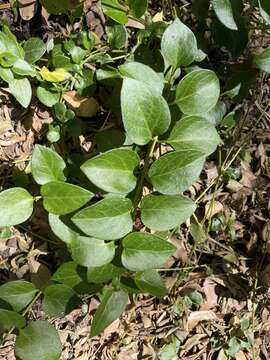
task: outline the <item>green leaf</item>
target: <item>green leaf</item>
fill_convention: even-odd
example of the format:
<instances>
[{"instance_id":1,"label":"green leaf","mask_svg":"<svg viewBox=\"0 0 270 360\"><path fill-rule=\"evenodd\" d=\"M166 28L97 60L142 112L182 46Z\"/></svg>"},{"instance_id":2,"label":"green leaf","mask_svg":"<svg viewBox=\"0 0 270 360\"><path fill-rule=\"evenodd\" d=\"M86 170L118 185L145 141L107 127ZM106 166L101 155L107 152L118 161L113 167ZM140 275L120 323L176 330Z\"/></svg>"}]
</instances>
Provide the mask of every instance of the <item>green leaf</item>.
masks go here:
<instances>
[{"instance_id":1,"label":"green leaf","mask_svg":"<svg viewBox=\"0 0 270 360\"><path fill-rule=\"evenodd\" d=\"M9 82L13 80L14 78L13 74L11 70L12 69L0 67L0 78L6 82Z\"/></svg>"},{"instance_id":2,"label":"green leaf","mask_svg":"<svg viewBox=\"0 0 270 360\"><path fill-rule=\"evenodd\" d=\"M133 223L131 215L132 203L130 199L125 198L118 196L114 196L102 200L89 207L82 210L73 216L72 220L76 226L86 234L98 238L105 240L115 240L121 238L132 231Z\"/></svg>"},{"instance_id":3,"label":"green leaf","mask_svg":"<svg viewBox=\"0 0 270 360\"><path fill-rule=\"evenodd\" d=\"M178 67L190 65L195 59L198 51L196 38L192 31L184 24L177 18L165 31L162 38L161 45L161 49L163 56L170 65L176 70Z\"/></svg>"},{"instance_id":4,"label":"green leaf","mask_svg":"<svg viewBox=\"0 0 270 360\"><path fill-rule=\"evenodd\" d=\"M125 47L128 38L128 34L126 29L124 25L118 24L113 24L115 25L110 25L106 26L106 30L107 38L108 42L113 49L120 49L124 47Z\"/></svg>"},{"instance_id":5,"label":"green leaf","mask_svg":"<svg viewBox=\"0 0 270 360\"><path fill-rule=\"evenodd\" d=\"M5 24L3 27L3 33L2 33L5 38L6 47L8 51L9 51L17 58L24 58L24 51L22 47L18 42L16 37L9 29ZM1 53L1 49L0 51Z\"/></svg>"},{"instance_id":6,"label":"green leaf","mask_svg":"<svg viewBox=\"0 0 270 360\"><path fill-rule=\"evenodd\" d=\"M32 174L36 182L41 185L45 184L52 181L65 181L66 177L64 176L63 171L65 169L66 165L64 161L60 155L53 150L47 147L40 145L35 145L31 161L31 166Z\"/></svg>"},{"instance_id":7,"label":"green leaf","mask_svg":"<svg viewBox=\"0 0 270 360\"><path fill-rule=\"evenodd\" d=\"M149 86L152 90L157 92L157 94L162 95L162 93L164 85L164 80L163 76L159 75L150 67L142 63L136 62L128 62L124 64L119 66L119 68L120 74L124 77L129 78L140 81L144 83Z\"/></svg>"},{"instance_id":8,"label":"green leaf","mask_svg":"<svg viewBox=\"0 0 270 360\"><path fill-rule=\"evenodd\" d=\"M16 188L11 188L7 190L0 192L0 227L11 226L16 225L22 223L28 219L31 215L33 211L33 203L34 199L29 193L28 191L22 188L14 187Z\"/></svg>"},{"instance_id":9,"label":"green leaf","mask_svg":"<svg viewBox=\"0 0 270 360\"><path fill-rule=\"evenodd\" d=\"M202 118L197 116L186 116L176 123L173 129L167 142L176 150L189 150L191 149L196 150L208 155L214 152L221 140L214 126Z\"/></svg>"},{"instance_id":10,"label":"green leaf","mask_svg":"<svg viewBox=\"0 0 270 360\"><path fill-rule=\"evenodd\" d=\"M79 2L76 0L59 0L55 1L49 0L41 0L41 3L47 11L51 14L57 14L68 13L68 11L73 9Z\"/></svg>"},{"instance_id":11,"label":"green leaf","mask_svg":"<svg viewBox=\"0 0 270 360\"><path fill-rule=\"evenodd\" d=\"M205 158L205 154L194 150L188 151L177 151L168 153L162 156L156 161L154 162L149 171L149 176L155 189L161 193L171 195L179 194L188 189L199 176L203 166Z\"/></svg>"},{"instance_id":12,"label":"green leaf","mask_svg":"<svg viewBox=\"0 0 270 360\"><path fill-rule=\"evenodd\" d=\"M26 322L24 317L16 312L11 311L4 309L0 309L0 334L4 332L5 331L7 331L14 327L19 328L21 328L25 326Z\"/></svg>"},{"instance_id":13,"label":"green leaf","mask_svg":"<svg viewBox=\"0 0 270 360\"><path fill-rule=\"evenodd\" d=\"M22 76L27 76L27 75L31 76L35 76L36 72L35 70L29 63L22 59L18 59L13 65L12 70L15 74Z\"/></svg>"},{"instance_id":14,"label":"green leaf","mask_svg":"<svg viewBox=\"0 0 270 360\"><path fill-rule=\"evenodd\" d=\"M44 86L38 86L37 89L37 97L39 101L43 104L48 107L51 107L60 101L60 98L61 94L53 89L48 88Z\"/></svg>"},{"instance_id":15,"label":"green leaf","mask_svg":"<svg viewBox=\"0 0 270 360\"><path fill-rule=\"evenodd\" d=\"M196 70L189 73L181 80L177 87L176 92L176 97L175 102L180 108L183 113L189 115L200 115L206 113L216 106L220 93L219 81L216 75L213 71L204 69L202 70Z\"/></svg>"},{"instance_id":16,"label":"green leaf","mask_svg":"<svg viewBox=\"0 0 270 360\"><path fill-rule=\"evenodd\" d=\"M212 1L214 10L219 20L223 25L232 30L238 30L238 27L236 23L234 18L232 4L231 5L231 0L214 0Z\"/></svg>"},{"instance_id":17,"label":"green leaf","mask_svg":"<svg viewBox=\"0 0 270 360\"><path fill-rule=\"evenodd\" d=\"M148 6L148 0L127 0L127 3L130 9L132 15L133 15L137 18L139 18L143 16L147 10Z\"/></svg>"},{"instance_id":18,"label":"green leaf","mask_svg":"<svg viewBox=\"0 0 270 360\"><path fill-rule=\"evenodd\" d=\"M82 282L82 278L79 272L78 268L78 264L72 261L68 261L70 262L63 263L56 271L53 275L51 279L56 282L63 284L71 288L73 288L80 284Z\"/></svg>"},{"instance_id":19,"label":"green leaf","mask_svg":"<svg viewBox=\"0 0 270 360\"><path fill-rule=\"evenodd\" d=\"M215 107L205 114L202 114L203 118L213 125L216 126L220 124L221 123L223 118L226 113L226 106L224 102L222 101L218 101Z\"/></svg>"},{"instance_id":20,"label":"green leaf","mask_svg":"<svg viewBox=\"0 0 270 360\"><path fill-rule=\"evenodd\" d=\"M17 58L15 55L8 51L6 51L1 53L0 54L0 65L4 67L11 67L16 62Z\"/></svg>"},{"instance_id":21,"label":"green leaf","mask_svg":"<svg viewBox=\"0 0 270 360\"><path fill-rule=\"evenodd\" d=\"M14 79L9 82L9 89L11 93L16 99L24 108L28 107L31 101L32 95L32 90L31 85L28 79L26 78L22 78L24 79Z\"/></svg>"},{"instance_id":22,"label":"green leaf","mask_svg":"<svg viewBox=\"0 0 270 360\"><path fill-rule=\"evenodd\" d=\"M114 149L86 161L81 167L81 169L89 179L90 181L101 189L108 192L119 194L126 194L132 191L136 185L136 178L134 175L134 171L139 165L139 158L137 153L131 150L125 149Z\"/></svg>"},{"instance_id":23,"label":"green leaf","mask_svg":"<svg viewBox=\"0 0 270 360\"><path fill-rule=\"evenodd\" d=\"M259 54L254 56L254 63L255 67L268 73L270 73L270 47L268 47Z\"/></svg>"},{"instance_id":24,"label":"green leaf","mask_svg":"<svg viewBox=\"0 0 270 360\"><path fill-rule=\"evenodd\" d=\"M75 308L80 302L80 300L73 289L63 284L54 284L46 288L44 292L44 297L42 305L43 310L48 316L52 317L56 317L63 316L67 314Z\"/></svg>"},{"instance_id":25,"label":"green leaf","mask_svg":"<svg viewBox=\"0 0 270 360\"><path fill-rule=\"evenodd\" d=\"M36 62L43 56L46 51L46 46L43 41L39 38L35 37L32 37L25 42L24 47L25 55L25 59L28 63L32 64Z\"/></svg>"},{"instance_id":26,"label":"green leaf","mask_svg":"<svg viewBox=\"0 0 270 360\"><path fill-rule=\"evenodd\" d=\"M0 286L0 298L10 304L14 310L18 312L22 310L31 302L35 295L37 291L37 290L33 285L32 283L26 281L20 280L16 280L14 281L6 282L6 283Z\"/></svg>"},{"instance_id":27,"label":"green leaf","mask_svg":"<svg viewBox=\"0 0 270 360\"><path fill-rule=\"evenodd\" d=\"M155 92L148 86L144 82L132 79L124 78L121 93L121 103L123 122L127 135L135 144L144 145L151 141L155 136L164 134L169 126L171 121L169 108L167 103L163 97Z\"/></svg>"},{"instance_id":28,"label":"green leaf","mask_svg":"<svg viewBox=\"0 0 270 360\"><path fill-rule=\"evenodd\" d=\"M258 0L259 4L260 12L263 18L267 24L270 24L270 4L269 0Z\"/></svg>"},{"instance_id":29,"label":"green leaf","mask_svg":"<svg viewBox=\"0 0 270 360\"><path fill-rule=\"evenodd\" d=\"M42 185L41 190L41 194L43 198L43 204L45 209L52 214L61 215L67 214L76 210L86 204L94 195L94 194L89 191L82 188L76 185L65 183L58 181L54 181Z\"/></svg>"},{"instance_id":30,"label":"green leaf","mask_svg":"<svg viewBox=\"0 0 270 360\"><path fill-rule=\"evenodd\" d=\"M60 218L58 215L51 214L50 213L48 217L49 221L49 224L54 234L65 243L69 245L71 244L71 242L77 238L78 234L67 226Z\"/></svg>"},{"instance_id":31,"label":"green leaf","mask_svg":"<svg viewBox=\"0 0 270 360\"><path fill-rule=\"evenodd\" d=\"M87 273L87 277L89 282L92 283L97 283L97 284L101 283L105 283L111 280L115 277L118 277L127 271L124 268L116 266L111 263L109 263L99 267L89 267Z\"/></svg>"},{"instance_id":32,"label":"green leaf","mask_svg":"<svg viewBox=\"0 0 270 360\"><path fill-rule=\"evenodd\" d=\"M134 279L136 284L140 290L144 293L147 293L151 295L155 296L159 298L162 298L167 295L168 292L166 287L165 287L161 278L157 271L151 269L149 270L137 273Z\"/></svg>"},{"instance_id":33,"label":"green leaf","mask_svg":"<svg viewBox=\"0 0 270 360\"><path fill-rule=\"evenodd\" d=\"M102 0L102 8L105 15L111 18L117 22L121 24L126 24L128 21L127 13L127 9L121 5L118 1L119 0Z\"/></svg>"},{"instance_id":34,"label":"green leaf","mask_svg":"<svg viewBox=\"0 0 270 360\"><path fill-rule=\"evenodd\" d=\"M183 196L179 195L153 195L151 194L144 197L141 204L141 218L144 225L153 230L162 231L169 230L174 228L180 225L189 218L196 209L196 205L189 199Z\"/></svg>"},{"instance_id":35,"label":"green leaf","mask_svg":"<svg viewBox=\"0 0 270 360\"><path fill-rule=\"evenodd\" d=\"M101 333L104 329L114 321L119 318L119 317L123 312L128 302L128 294L122 290L118 291L114 291L108 290L104 296L94 316L93 321L91 327L91 331L90 336L92 337L96 336Z\"/></svg>"},{"instance_id":36,"label":"green leaf","mask_svg":"<svg viewBox=\"0 0 270 360\"><path fill-rule=\"evenodd\" d=\"M175 247L168 242L154 235L146 233L136 232L129 234L123 239L122 244L123 245L122 260L123 265L129 270L134 271L142 271L150 269L155 268L161 267L175 251Z\"/></svg>"},{"instance_id":37,"label":"green leaf","mask_svg":"<svg viewBox=\"0 0 270 360\"><path fill-rule=\"evenodd\" d=\"M54 326L46 321L38 320L30 323L27 327L20 331L16 339L15 350L16 355L22 360L35 360L39 359L46 360L59 360L62 350L62 345L58 334Z\"/></svg>"},{"instance_id":38,"label":"green leaf","mask_svg":"<svg viewBox=\"0 0 270 360\"><path fill-rule=\"evenodd\" d=\"M102 266L110 262L114 258L115 250L115 246L113 242L105 243L99 239L87 237L80 236L75 239L77 240L72 241L71 246L72 257L75 262L80 265L88 267L97 267Z\"/></svg>"},{"instance_id":39,"label":"green leaf","mask_svg":"<svg viewBox=\"0 0 270 360\"><path fill-rule=\"evenodd\" d=\"M105 152L112 149L122 147L125 141L125 136L124 132L116 130L104 130L106 131L97 132L95 137L95 141L99 152Z\"/></svg>"}]
</instances>

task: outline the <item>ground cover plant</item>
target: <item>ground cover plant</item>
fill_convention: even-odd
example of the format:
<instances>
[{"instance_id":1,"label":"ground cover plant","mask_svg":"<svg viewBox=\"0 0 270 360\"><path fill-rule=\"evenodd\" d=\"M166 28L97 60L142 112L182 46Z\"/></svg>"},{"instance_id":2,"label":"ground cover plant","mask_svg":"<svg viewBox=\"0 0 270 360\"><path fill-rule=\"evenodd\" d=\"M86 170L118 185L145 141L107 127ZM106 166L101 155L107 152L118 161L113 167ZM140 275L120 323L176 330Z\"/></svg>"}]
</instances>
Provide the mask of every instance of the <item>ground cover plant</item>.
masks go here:
<instances>
[{"instance_id":1,"label":"ground cover plant","mask_svg":"<svg viewBox=\"0 0 270 360\"><path fill-rule=\"evenodd\" d=\"M245 134L238 147L227 153L222 150L240 138L243 124L234 108L255 92L258 79L270 71L270 47L254 48L250 45L259 30L263 35L270 33L270 9L267 1L200 0L192 2L187 8L181 1L101 1L100 10L106 18L105 31L101 39L84 24L84 1L42 1L36 7L69 24L68 34L48 38L46 42L39 35L22 39L3 21L0 37L0 75L4 92L17 107L27 112L34 102L51 114L53 120L33 146L24 170L14 168L14 164L8 164L11 173L4 182L0 194L0 219L1 237L6 240L15 226L31 232L31 225L45 218L46 232L39 236L46 242L50 272L46 266L41 275L4 282L0 287L0 331L3 336L16 332L15 354L20 360L43 359L60 359L62 348L60 338L50 319L63 316L78 308L94 297L100 301L90 325L89 337L97 337L131 305L139 294L148 294L161 299L169 294L161 274L167 262L171 262L172 271L177 263L177 248L171 239L181 233L182 225L189 233L193 246L193 254L204 250L202 244L208 234L222 230L233 240L232 217L211 218L217 205L214 196L204 216L201 215L200 200L208 191L217 190L220 183L238 179L237 169L231 167L251 134ZM231 333L227 344L220 344L217 339L213 346L225 360L245 349L256 356L254 348L254 333L248 320L244 319ZM197 195L189 190L200 177L207 158L217 163L217 175L207 188ZM201 303L200 295L194 291L177 309ZM29 312L38 302L47 319L29 319ZM24 8L19 1L9 3L14 14ZM91 137L91 142L82 146L82 135ZM74 25L78 19L83 19L79 32ZM267 286L266 275L257 280ZM177 345L165 350L173 353ZM261 108L262 117L268 111ZM267 275L267 266L262 273Z\"/></svg>"}]
</instances>

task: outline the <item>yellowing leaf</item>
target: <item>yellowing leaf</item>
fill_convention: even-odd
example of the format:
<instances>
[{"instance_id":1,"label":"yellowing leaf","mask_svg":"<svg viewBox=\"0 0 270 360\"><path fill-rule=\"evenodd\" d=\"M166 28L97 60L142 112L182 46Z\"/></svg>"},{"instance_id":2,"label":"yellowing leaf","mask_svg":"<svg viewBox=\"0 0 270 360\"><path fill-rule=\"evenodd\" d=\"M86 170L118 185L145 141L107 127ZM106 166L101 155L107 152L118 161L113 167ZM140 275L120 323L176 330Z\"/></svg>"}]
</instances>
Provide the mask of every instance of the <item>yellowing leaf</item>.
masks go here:
<instances>
[{"instance_id":1,"label":"yellowing leaf","mask_svg":"<svg viewBox=\"0 0 270 360\"><path fill-rule=\"evenodd\" d=\"M51 71L45 67L42 67L41 71L40 69L40 75L42 76L43 80L45 80L49 82L61 82L67 79L70 75L65 69L61 68L59 68L53 71Z\"/></svg>"}]
</instances>

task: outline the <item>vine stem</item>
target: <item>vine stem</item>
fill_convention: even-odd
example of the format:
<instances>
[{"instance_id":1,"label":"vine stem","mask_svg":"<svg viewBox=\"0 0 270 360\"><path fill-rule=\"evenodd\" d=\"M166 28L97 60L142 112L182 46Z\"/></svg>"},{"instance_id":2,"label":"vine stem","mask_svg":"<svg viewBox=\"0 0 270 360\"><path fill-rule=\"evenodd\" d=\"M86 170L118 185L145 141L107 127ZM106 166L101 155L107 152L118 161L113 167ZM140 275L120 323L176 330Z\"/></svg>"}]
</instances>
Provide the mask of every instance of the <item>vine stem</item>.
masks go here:
<instances>
[{"instance_id":1,"label":"vine stem","mask_svg":"<svg viewBox=\"0 0 270 360\"><path fill-rule=\"evenodd\" d=\"M134 211L135 212L138 205L139 204L143 188L145 177L149 167L150 161L153 156L154 151L158 140L158 137L156 136L149 145L143 168L141 172L140 178L138 183L136 193L135 193L133 205Z\"/></svg>"}]
</instances>

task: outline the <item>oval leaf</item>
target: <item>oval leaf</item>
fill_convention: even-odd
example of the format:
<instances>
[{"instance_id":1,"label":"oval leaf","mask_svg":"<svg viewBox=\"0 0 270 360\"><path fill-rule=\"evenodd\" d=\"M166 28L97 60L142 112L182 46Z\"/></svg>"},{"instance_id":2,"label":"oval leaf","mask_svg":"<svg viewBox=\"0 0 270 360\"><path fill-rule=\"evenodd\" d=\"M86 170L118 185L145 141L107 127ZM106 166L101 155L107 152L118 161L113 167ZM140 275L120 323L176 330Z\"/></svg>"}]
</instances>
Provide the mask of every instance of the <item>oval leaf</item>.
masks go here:
<instances>
[{"instance_id":1,"label":"oval leaf","mask_svg":"<svg viewBox=\"0 0 270 360\"><path fill-rule=\"evenodd\" d=\"M60 101L60 93L55 91L52 90L54 89L50 89L43 86L38 86L37 88L37 92L36 94L39 101L43 104L48 107L51 107Z\"/></svg>"},{"instance_id":2,"label":"oval leaf","mask_svg":"<svg viewBox=\"0 0 270 360\"><path fill-rule=\"evenodd\" d=\"M162 231L170 230L181 224L189 218L196 209L196 205L189 199L183 196L169 195L153 195L151 194L144 197L141 204L141 218L144 225L153 230Z\"/></svg>"},{"instance_id":3,"label":"oval leaf","mask_svg":"<svg viewBox=\"0 0 270 360\"><path fill-rule=\"evenodd\" d=\"M63 171L65 169L66 165L64 161L60 155L53 150L44 146L40 145L35 145L35 147L32 156L31 162L31 166L32 174L36 182L41 185L45 184L52 181L65 181L66 177L64 176Z\"/></svg>"},{"instance_id":4,"label":"oval leaf","mask_svg":"<svg viewBox=\"0 0 270 360\"><path fill-rule=\"evenodd\" d=\"M22 360L35 360L39 359L46 360L59 360L62 350L62 345L58 334L54 326L50 324L46 321L36 321L30 323L27 327L20 331L20 332L16 339L15 354Z\"/></svg>"},{"instance_id":5,"label":"oval leaf","mask_svg":"<svg viewBox=\"0 0 270 360\"><path fill-rule=\"evenodd\" d=\"M24 317L16 312L4 309L0 309L0 334L4 332L5 331L7 331L14 327L17 328L21 328L25 326L26 322Z\"/></svg>"},{"instance_id":6,"label":"oval leaf","mask_svg":"<svg viewBox=\"0 0 270 360\"><path fill-rule=\"evenodd\" d=\"M64 263L61 265L59 267L53 275L51 279L55 282L63 284L69 287L69 288L73 288L80 284L83 280L81 274L79 270L80 266L74 262L73 261L69 261L69 262Z\"/></svg>"},{"instance_id":7,"label":"oval leaf","mask_svg":"<svg viewBox=\"0 0 270 360\"><path fill-rule=\"evenodd\" d=\"M167 295L168 292L166 287L165 287L161 278L157 271L152 269L146 271L137 273L134 279L136 284L141 291L157 297L162 298Z\"/></svg>"},{"instance_id":8,"label":"oval leaf","mask_svg":"<svg viewBox=\"0 0 270 360\"><path fill-rule=\"evenodd\" d=\"M111 18L117 22L121 24L126 24L128 21L127 12L126 8L121 5L118 0L103 0L101 1L102 5L102 8L104 12L107 16Z\"/></svg>"},{"instance_id":9,"label":"oval leaf","mask_svg":"<svg viewBox=\"0 0 270 360\"><path fill-rule=\"evenodd\" d=\"M170 124L170 113L168 105L163 97L155 92L148 86L144 82L126 78L123 82L121 93L121 103L123 122L128 136L134 144L144 145L151 141L156 136L165 133Z\"/></svg>"},{"instance_id":10,"label":"oval leaf","mask_svg":"<svg viewBox=\"0 0 270 360\"><path fill-rule=\"evenodd\" d=\"M259 69L268 73L270 73L270 47L267 48L259 54L254 56L254 63L255 67Z\"/></svg>"},{"instance_id":11,"label":"oval leaf","mask_svg":"<svg viewBox=\"0 0 270 360\"><path fill-rule=\"evenodd\" d=\"M186 66L192 63L195 59L198 53L197 42L196 38L192 31L184 24L177 18L165 31L163 35L161 43L161 47L162 53L167 62L176 70L179 66Z\"/></svg>"},{"instance_id":12,"label":"oval leaf","mask_svg":"<svg viewBox=\"0 0 270 360\"><path fill-rule=\"evenodd\" d=\"M220 142L220 138L214 126L207 121L200 117L196 116L187 116L178 121L174 127L167 142L176 150L186 150L193 149L201 152L208 155L215 151L216 147Z\"/></svg>"},{"instance_id":13,"label":"oval leaf","mask_svg":"<svg viewBox=\"0 0 270 360\"><path fill-rule=\"evenodd\" d=\"M175 103L178 105L183 113L189 115L198 115L206 113L216 106L220 93L219 81L216 75L212 70L203 70L196 70L191 72L184 77L177 86Z\"/></svg>"},{"instance_id":14,"label":"oval leaf","mask_svg":"<svg viewBox=\"0 0 270 360\"><path fill-rule=\"evenodd\" d=\"M24 47L25 55L25 59L28 63L32 64L36 62L43 56L46 51L46 46L43 41L39 38L35 37L32 37L25 42Z\"/></svg>"},{"instance_id":15,"label":"oval leaf","mask_svg":"<svg viewBox=\"0 0 270 360\"><path fill-rule=\"evenodd\" d=\"M238 27L234 19L232 5L230 0L213 0L213 7L216 14L216 15L221 23L228 28L232 30L238 30Z\"/></svg>"},{"instance_id":16,"label":"oval leaf","mask_svg":"<svg viewBox=\"0 0 270 360\"><path fill-rule=\"evenodd\" d=\"M64 215L76 210L84 205L92 198L94 194L89 191L82 188L76 185L56 181L44 184L41 188L41 194L43 198L43 204L45 209L50 213L58 215Z\"/></svg>"},{"instance_id":17,"label":"oval leaf","mask_svg":"<svg viewBox=\"0 0 270 360\"><path fill-rule=\"evenodd\" d=\"M31 215L33 211L33 202L34 200L27 190L20 188L14 187L16 188L11 188L7 190L0 192L0 227L13 226L22 223L28 219Z\"/></svg>"},{"instance_id":18,"label":"oval leaf","mask_svg":"<svg viewBox=\"0 0 270 360\"><path fill-rule=\"evenodd\" d=\"M74 240L77 238L78 234L67 226L60 218L59 215L55 215L50 213L48 217L49 220L49 224L53 233L60 239L65 243L69 245Z\"/></svg>"},{"instance_id":19,"label":"oval leaf","mask_svg":"<svg viewBox=\"0 0 270 360\"><path fill-rule=\"evenodd\" d=\"M96 284L104 283L108 282L108 281L113 279L114 277L118 277L126 272L126 271L123 267L119 267L111 263L109 263L99 267L89 267L87 271L87 277L89 282L92 283L98 283Z\"/></svg>"},{"instance_id":20,"label":"oval leaf","mask_svg":"<svg viewBox=\"0 0 270 360\"><path fill-rule=\"evenodd\" d=\"M82 210L73 216L72 220L76 226L86 234L98 238L106 240L115 240L121 238L132 231L133 223L131 215L132 203L129 199L121 197L110 197L102 200L89 207Z\"/></svg>"},{"instance_id":21,"label":"oval leaf","mask_svg":"<svg viewBox=\"0 0 270 360\"><path fill-rule=\"evenodd\" d=\"M80 265L88 267L97 267L102 266L110 262L114 258L115 250L115 246L113 242L105 243L99 239L87 237L79 236L76 240L72 241L71 247L72 257L75 262Z\"/></svg>"},{"instance_id":22,"label":"oval leaf","mask_svg":"<svg viewBox=\"0 0 270 360\"><path fill-rule=\"evenodd\" d=\"M131 12L135 17L139 18L143 16L147 9L148 5L148 0L127 0L127 2L131 11Z\"/></svg>"},{"instance_id":23,"label":"oval leaf","mask_svg":"<svg viewBox=\"0 0 270 360\"><path fill-rule=\"evenodd\" d=\"M178 151L167 153L154 162L149 171L149 176L155 189L161 193L170 195L179 194L188 189L199 176L203 166L205 158L205 154L194 150L187 151Z\"/></svg>"},{"instance_id":24,"label":"oval leaf","mask_svg":"<svg viewBox=\"0 0 270 360\"><path fill-rule=\"evenodd\" d=\"M93 321L91 327L91 337L96 336L102 332L102 331L122 314L125 308L128 303L128 294L123 291L114 291L108 290L104 296L94 316Z\"/></svg>"},{"instance_id":25,"label":"oval leaf","mask_svg":"<svg viewBox=\"0 0 270 360\"><path fill-rule=\"evenodd\" d=\"M16 99L24 108L28 107L31 101L32 95L32 90L31 85L28 79L26 78L22 78L24 79L14 79L9 82L9 89L11 93Z\"/></svg>"},{"instance_id":26,"label":"oval leaf","mask_svg":"<svg viewBox=\"0 0 270 360\"><path fill-rule=\"evenodd\" d=\"M10 304L14 310L18 312L25 308L32 300L36 294L37 290L32 283L25 281L21 280L17 280L15 281L11 281L4 284L0 286L0 298Z\"/></svg>"},{"instance_id":27,"label":"oval leaf","mask_svg":"<svg viewBox=\"0 0 270 360\"><path fill-rule=\"evenodd\" d=\"M139 158L136 152L126 149L113 149L113 150L106 152L87 161L81 166L81 169L89 179L90 181L101 189L108 192L119 194L126 194L132 191L136 185L136 178L134 175L135 168L139 166Z\"/></svg>"},{"instance_id":28,"label":"oval leaf","mask_svg":"<svg viewBox=\"0 0 270 360\"><path fill-rule=\"evenodd\" d=\"M175 248L172 244L154 235L146 233L135 232L128 235L123 239L122 243L123 247L122 260L123 265L129 270L134 271L142 271L150 269L157 268L163 265L174 252Z\"/></svg>"}]
</instances>

